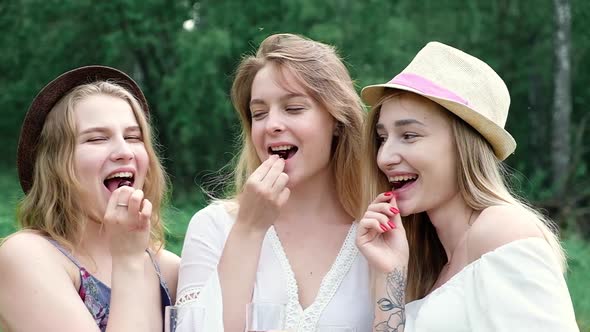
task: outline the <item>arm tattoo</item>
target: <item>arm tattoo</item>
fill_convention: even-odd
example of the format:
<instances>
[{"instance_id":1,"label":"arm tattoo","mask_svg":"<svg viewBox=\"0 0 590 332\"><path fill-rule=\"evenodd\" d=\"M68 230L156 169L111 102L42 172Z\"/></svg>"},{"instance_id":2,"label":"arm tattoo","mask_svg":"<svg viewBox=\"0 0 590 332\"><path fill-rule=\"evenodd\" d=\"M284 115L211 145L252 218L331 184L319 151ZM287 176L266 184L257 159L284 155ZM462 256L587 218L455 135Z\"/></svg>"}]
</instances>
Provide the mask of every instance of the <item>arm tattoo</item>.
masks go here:
<instances>
[{"instance_id":1,"label":"arm tattoo","mask_svg":"<svg viewBox=\"0 0 590 332\"><path fill-rule=\"evenodd\" d=\"M374 332L403 332L404 330L406 318L405 315L405 303L406 273L405 269L400 269L396 268L387 275L386 280L386 290L388 297L384 297L378 300L377 302L379 310L386 312L390 312L389 318L386 321L378 322L375 326Z\"/></svg>"}]
</instances>

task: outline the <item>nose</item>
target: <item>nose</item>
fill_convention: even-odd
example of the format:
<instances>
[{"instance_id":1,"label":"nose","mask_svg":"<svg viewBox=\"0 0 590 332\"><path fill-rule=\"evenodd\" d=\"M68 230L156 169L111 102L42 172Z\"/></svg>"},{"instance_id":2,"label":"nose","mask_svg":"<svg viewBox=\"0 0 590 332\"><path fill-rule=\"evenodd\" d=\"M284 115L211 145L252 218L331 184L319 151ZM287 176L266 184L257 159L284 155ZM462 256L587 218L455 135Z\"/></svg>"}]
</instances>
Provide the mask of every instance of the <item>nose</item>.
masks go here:
<instances>
[{"instance_id":1,"label":"nose","mask_svg":"<svg viewBox=\"0 0 590 332\"><path fill-rule=\"evenodd\" d=\"M134 159L134 153L129 142L126 141L125 138L122 137L118 139L113 139L113 146L111 154L111 159L114 161L126 161Z\"/></svg>"},{"instance_id":2,"label":"nose","mask_svg":"<svg viewBox=\"0 0 590 332\"><path fill-rule=\"evenodd\" d=\"M402 162L402 154L400 149L399 144L395 144L394 140L388 140L383 143L378 151L377 158L377 164L379 168L383 171L391 170Z\"/></svg>"},{"instance_id":3,"label":"nose","mask_svg":"<svg viewBox=\"0 0 590 332\"><path fill-rule=\"evenodd\" d=\"M265 127L267 134L271 135L283 132L285 129L285 120L284 118L278 110L270 110L267 116Z\"/></svg>"}]
</instances>

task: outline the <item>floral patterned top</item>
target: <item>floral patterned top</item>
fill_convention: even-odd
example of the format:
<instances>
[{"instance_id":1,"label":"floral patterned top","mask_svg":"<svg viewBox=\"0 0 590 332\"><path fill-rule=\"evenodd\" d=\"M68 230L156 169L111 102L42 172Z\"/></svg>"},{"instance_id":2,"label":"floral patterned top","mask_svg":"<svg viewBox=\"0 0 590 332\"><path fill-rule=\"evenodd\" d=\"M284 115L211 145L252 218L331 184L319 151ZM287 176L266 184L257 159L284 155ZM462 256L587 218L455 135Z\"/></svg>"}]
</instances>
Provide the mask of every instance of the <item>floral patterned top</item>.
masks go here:
<instances>
[{"instance_id":1,"label":"floral patterned top","mask_svg":"<svg viewBox=\"0 0 590 332\"><path fill-rule=\"evenodd\" d=\"M81 299L93 317L99 328L103 332L106 330L109 315L111 290L109 287L93 276L74 258L72 254L52 239L47 240L51 243L75 264L79 269L81 281L78 293ZM162 318L163 316L165 307L171 305L171 300L167 284L161 275L160 269L158 264L149 250L146 250L154 266L160 281L160 288L162 303Z\"/></svg>"}]
</instances>

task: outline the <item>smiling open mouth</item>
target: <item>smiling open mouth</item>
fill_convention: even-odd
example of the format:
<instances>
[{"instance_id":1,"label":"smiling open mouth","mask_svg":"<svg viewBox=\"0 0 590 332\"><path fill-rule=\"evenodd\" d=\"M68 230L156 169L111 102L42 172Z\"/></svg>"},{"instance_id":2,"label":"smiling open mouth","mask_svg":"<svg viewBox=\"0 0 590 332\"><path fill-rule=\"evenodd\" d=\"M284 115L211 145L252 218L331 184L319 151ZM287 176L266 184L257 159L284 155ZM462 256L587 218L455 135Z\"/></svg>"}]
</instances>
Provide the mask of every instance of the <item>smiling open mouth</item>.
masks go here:
<instances>
[{"instance_id":1,"label":"smiling open mouth","mask_svg":"<svg viewBox=\"0 0 590 332\"><path fill-rule=\"evenodd\" d=\"M111 192L123 186L128 186L132 187L134 182L134 177L133 173L129 172L117 172L119 173L114 173L108 176L103 182L106 188Z\"/></svg>"},{"instance_id":2,"label":"smiling open mouth","mask_svg":"<svg viewBox=\"0 0 590 332\"><path fill-rule=\"evenodd\" d=\"M294 156L297 151L298 151L298 147L291 145L284 145L280 146L268 147L268 153L270 154L274 154L278 155L282 159L286 160Z\"/></svg>"},{"instance_id":3,"label":"smiling open mouth","mask_svg":"<svg viewBox=\"0 0 590 332\"><path fill-rule=\"evenodd\" d=\"M418 177L417 175L402 175L404 176L399 176L389 177L389 181L392 185L393 189L396 190L401 189L412 183L416 181Z\"/></svg>"}]
</instances>

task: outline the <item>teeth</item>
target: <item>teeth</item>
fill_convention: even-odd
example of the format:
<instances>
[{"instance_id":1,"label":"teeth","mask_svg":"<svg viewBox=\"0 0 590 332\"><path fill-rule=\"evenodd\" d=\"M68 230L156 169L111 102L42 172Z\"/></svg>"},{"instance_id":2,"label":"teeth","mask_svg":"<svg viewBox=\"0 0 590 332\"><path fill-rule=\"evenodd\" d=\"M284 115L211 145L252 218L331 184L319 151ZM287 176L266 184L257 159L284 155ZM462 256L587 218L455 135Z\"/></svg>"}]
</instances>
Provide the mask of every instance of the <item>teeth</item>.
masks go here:
<instances>
[{"instance_id":1,"label":"teeth","mask_svg":"<svg viewBox=\"0 0 590 332\"><path fill-rule=\"evenodd\" d=\"M119 178L132 178L133 176L134 175L130 172L120 172L112 174L107 177L107 180L110 179L118 177Z\"/></svg>"},{"instance_id":2,"label":"teeth","mask_svg":"<svg viewBox=\"0 0 590 332\"><path fill-rule=\"evenodd\" d=\"M279 146L271 147L272 152L273 151L282 151L291 149L294 146L290 145L281 145L283 146Z\"/></svg>"},{"instance_id":3,"label":"teeth","mask_svg":"<svg viewBox=\"0 0 590 332\"><path fill-rule=\"evenodd\" d=\"M388 177L389 182L398 182L402 181L413 180L417 179L417 176L415 175L404 175L400 176Z\"/></svg>"}]
</instances>

